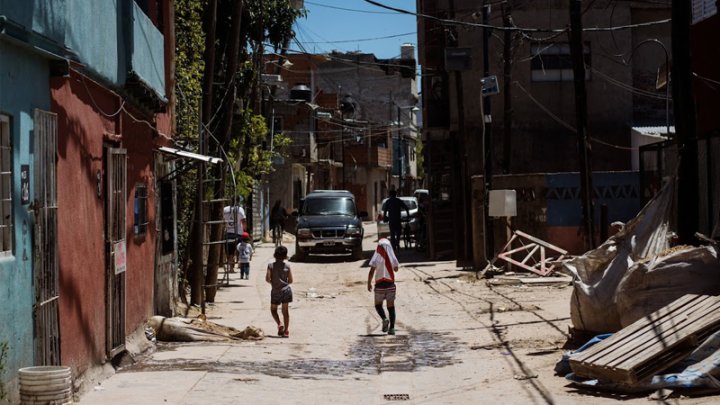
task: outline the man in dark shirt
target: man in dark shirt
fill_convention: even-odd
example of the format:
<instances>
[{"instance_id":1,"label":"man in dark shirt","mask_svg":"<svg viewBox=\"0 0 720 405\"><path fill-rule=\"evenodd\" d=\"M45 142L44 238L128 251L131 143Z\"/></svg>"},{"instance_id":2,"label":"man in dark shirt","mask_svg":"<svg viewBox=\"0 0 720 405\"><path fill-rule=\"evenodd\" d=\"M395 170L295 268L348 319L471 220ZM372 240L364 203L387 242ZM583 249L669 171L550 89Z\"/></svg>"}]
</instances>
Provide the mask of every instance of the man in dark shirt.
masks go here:
<instances>
[{"instance_id":1,"label":"man in dark shirt","mask_svg":"<svg viewBox=\"0 0 720 405\"><path fill-rule=\"evenodd\" d=\"M401 199L397 198L397 194L396 190L390 190L390 196L382 207L385 220L389 222L390 236L390 240L393 247L397 252L399 249L399 242L402 229L401 216L401 209L405 210L409 219L410 214L407 206Z\"/></svg>"}]
</instances>

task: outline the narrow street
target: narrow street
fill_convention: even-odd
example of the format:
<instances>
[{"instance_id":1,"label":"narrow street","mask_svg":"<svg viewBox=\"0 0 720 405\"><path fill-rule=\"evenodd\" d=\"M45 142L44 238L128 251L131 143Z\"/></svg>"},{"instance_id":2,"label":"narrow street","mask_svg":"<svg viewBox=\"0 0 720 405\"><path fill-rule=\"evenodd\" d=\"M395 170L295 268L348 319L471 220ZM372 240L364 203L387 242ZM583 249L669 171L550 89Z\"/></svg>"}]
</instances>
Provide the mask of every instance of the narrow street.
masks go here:
<instances>
[{"instance_id":1,"label":"narrow street","mask_svg":"<svg viewBox=\"0 0 720 405\"><path fill-rule=\"evenodd\" d=\"M137 356L138 363L124 368L80 397L82 404L233 404L238 402L318 404L323 403L380 403L407 399L411 403L445 404L494 403L511 404L582 403L610 403L611 397L582 397L566 386L565 380L552 374L554 365L560 358L569 322L567 310L571 288L567 286L487 286L484 280L476 281L474 273L456 271L453 262L421 262L418 252L400 251L401 268L398 274L398 335L385 336L372 306L372 295L366 290L367 270L366 261L347 261L341 257L312 257L308 263L292 263L295 279L289 339L274 337L275 325L269 313L269 287L264 281L263 264L270 260L273 247L267 243L259 246L253 262L250 280L239 280L239 273L232 274L231 285L220 290L216 304L208 308L208 320L241 329L249 325L260 327L268 335L264 340L221 343L159 343L149 354ZM364 250L368 259L376 241L374 224L366 228ZM647 402L645 396L630 401Z\"/></svg>"}]
</instances>

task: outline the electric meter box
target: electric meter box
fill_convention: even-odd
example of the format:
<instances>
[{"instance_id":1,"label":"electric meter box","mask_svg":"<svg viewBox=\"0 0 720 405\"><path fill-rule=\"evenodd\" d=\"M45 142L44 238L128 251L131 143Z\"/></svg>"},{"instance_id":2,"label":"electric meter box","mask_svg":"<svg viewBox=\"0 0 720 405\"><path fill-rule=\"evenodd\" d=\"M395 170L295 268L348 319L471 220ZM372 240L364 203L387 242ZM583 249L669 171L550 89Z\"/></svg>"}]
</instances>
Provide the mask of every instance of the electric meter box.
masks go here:
<instances>
[{"instance_id":1,"label":"electric meter box","mask_svg":"<svg viewBox=\"0 0 720 405\"><path fill-rule=\"evenodd\" d=\"M494 217L513 217L517 215L516 192L515 190L489 190L489 216Z\"/></svg>"}]
</instances>

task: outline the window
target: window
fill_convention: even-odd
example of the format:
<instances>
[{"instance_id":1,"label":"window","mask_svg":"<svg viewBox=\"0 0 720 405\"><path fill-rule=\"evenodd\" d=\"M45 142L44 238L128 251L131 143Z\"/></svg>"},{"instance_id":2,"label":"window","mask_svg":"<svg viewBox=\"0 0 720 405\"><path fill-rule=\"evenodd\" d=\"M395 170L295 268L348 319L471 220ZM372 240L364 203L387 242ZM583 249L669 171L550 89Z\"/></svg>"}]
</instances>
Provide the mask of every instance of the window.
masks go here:
<instances>
[{"instance_id":1,"label":"window","mask_svg":"<svg viewBox=\"0 0 720 405\"><path fill-rule=\"evenodd\" d=\"M531 62L531 79L536 82L547 81L572 81L574 76L570 47L568 43L538 43L531 46L532 59ZM591 54L589 43L584 44L584 59L586 67L586 80L590 79Z\"/></svg>"},{"instance_id":2,"label":"window","mask_svg":"<svg viewBox=\"0 0 720 405\"><path fill-rule=\"evenodd\" d=\"M12 200L12 178L13 174L12 167L12 149L10 129L10 120L8 116L4 115L0 115L0 256L5 256L12 255L13 249L13 223Z\"/></svg>"},{"instance_id":3,"label":"window","mask_svg":"<svg viewBox=\"0 0 720 405\"><path fill-rule=\"evenodd\" d=\"M136 236L140 236L145 235L147 228L147 185L144 183L137 183L135 188L134 211L134 232Z\"/></svg>"}]
</instances>

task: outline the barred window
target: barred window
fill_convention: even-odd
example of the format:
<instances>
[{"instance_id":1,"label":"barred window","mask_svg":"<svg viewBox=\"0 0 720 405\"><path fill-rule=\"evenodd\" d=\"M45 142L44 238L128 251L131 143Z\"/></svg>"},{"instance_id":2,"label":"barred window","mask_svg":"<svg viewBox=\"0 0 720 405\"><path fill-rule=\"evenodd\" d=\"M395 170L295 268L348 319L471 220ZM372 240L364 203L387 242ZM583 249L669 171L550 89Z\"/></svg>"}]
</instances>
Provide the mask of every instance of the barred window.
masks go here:
<instances>
[{"instance_id":1,"label":"barred window","mask_svg":"<svg viewBox=\"0 0 720 405\"><path fill-rule=\"evenodd\" d=\"M0 115L0 256L5 256L12 255L13 249L13 231L14 225L12 207L12 178L13 174L12 167L12 149L10 127L10 118L5 115Z\"/></svg>"},{"instance_id":2,"label":"barred window","mask_svg":"<svg viewBox=\"0 0 720 405\"><path fill-rule=\"evenodd\" d=\"M144 183L137 183L135 188L134 211L134 232L136 236L140 236L145 235L147 228L147 185Z\"/></svg>"}]
</instances>

